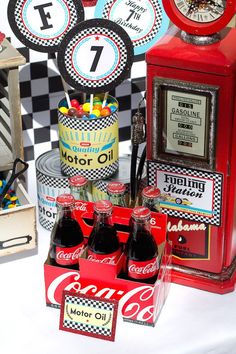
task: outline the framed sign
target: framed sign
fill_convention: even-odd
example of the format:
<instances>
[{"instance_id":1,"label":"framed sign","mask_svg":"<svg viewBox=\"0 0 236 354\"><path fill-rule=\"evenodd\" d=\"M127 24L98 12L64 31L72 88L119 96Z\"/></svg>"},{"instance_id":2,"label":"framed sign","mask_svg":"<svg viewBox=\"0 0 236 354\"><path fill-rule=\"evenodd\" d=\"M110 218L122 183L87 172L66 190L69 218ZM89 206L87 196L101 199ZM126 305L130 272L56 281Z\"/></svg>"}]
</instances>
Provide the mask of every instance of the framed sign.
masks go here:
<instances>
[{"instance_id":1,"label":"framed sign","mask_svg":"<svg viewBox=\"0 0 236 354\"><path fill-rule=\"evenodd\" d=\"M136 55L144 53L160 39L167 31L169 24L169 19L166 14L162 5L162 1L160 0L98 0L95 10L95 17L107 19L111 20L121 26L129 34L134 46L134 54Z\"/></svg>"},{"instance_id":2,"label":"framed sign","mask_svg":"<svg viewBox=\"0 0 236 354\"><path fill-rule=\"evenodd\" d=\"M117 319L118 301L96 297L79 293L74 293L67 291L63 291L60 316L60 329L62 330L94 337L111 341L115 340L116 323Z\"/></svg>"},{"instance_id":3,"label":"framed sign","mask_svg":"<svg viewBox=\"0 0 236 354\"><path fill-rule=\"evenodd\" d=\"M221 221L222 195L223 175L220 173L211 172L187 168L176 165L172 165L152 161L148 161L148 184L156 186L160 189L160 205L163 212L168 215L181 218L212 225L221 226Z\"/></svg>"},{"instance_id":4,"label":"framed sign","mask_svg":"<svg viewBox=\"0 0 236 354\"><path fill-rule=\"evenodd\" d=\"M193 163L197 166L209 169L214 169L215 157L215 136L217 108L217 98L218 88L210 86L175 80L156 78L154 82L153 125L153 158L156 160L192 165Z\"/></svg>"},{"instance_id":5,"label":"framed sign","mask_svg":"<svg viewBox=\"0 0 236 354\"><path fill-rule=\"evenodd\" d=\"M121 83L124 79L128 77L133 61L133 45L129 36L124 29L110 20L100 19L92 19L83 22L76 26L67 34L62 42L58 55L58 64L60 72L66 82L74 88L78 90L89 94L109 91Z\"/></svg>"},{"instance_id":6,"label":"framed sign","mask_svg":"<svg viewBox=\"0 0 236 354\"><path fill-rule=\"evenodd\" d=\"M81 0L52 0L48 1L36 0L10 0L8 7L8 19L12 30L18 39L28 47L37 51L52 53L58 51L58 47L67 32L71 30L75 25L84 20L84 9Z\"/></svg>"}]
</instances>

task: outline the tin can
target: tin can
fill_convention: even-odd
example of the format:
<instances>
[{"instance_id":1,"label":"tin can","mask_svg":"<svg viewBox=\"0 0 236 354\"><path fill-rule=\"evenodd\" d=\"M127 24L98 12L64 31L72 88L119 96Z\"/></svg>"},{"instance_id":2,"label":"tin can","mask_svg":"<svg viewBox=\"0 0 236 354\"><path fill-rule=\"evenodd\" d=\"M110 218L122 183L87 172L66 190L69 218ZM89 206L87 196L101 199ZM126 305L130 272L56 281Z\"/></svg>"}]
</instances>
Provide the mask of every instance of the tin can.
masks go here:
<instances>
[{"instance_id":1,"label":"tin can","mask_svg":"<svg viewBox=\"0 0 236 354\"><path fill-rule=\"evenodd\" d=\"M38 205L39 221L42 226L48 230L52 230L54 224L57 211L56 204L56 198L59 194L68 193L70 192L69 186L68 177L62 175L61 171L60 162L60 158L59 149L53 149L39 156L36 161L36 169L37 187Z\"/></svg>"},{"instance_id":2,"label":"tin can","mask_svg":"<svg viewBox=\"0 0 236 354\"><path fill-rule=\"evenodd\" d=\"M107 179L98 180L91 183L92 187L92 196L94 201L101 200L105 199L106 200L109 198L107 192L107 187L108 183L113 182L119 182L123 183L126 187L126 193L125 191L126 201L127 206L129 202L130 188L130 174L131 156L129 155L124 155L119 158L119 168L117 172L111 177ZM143 174L141 182L140 189L143 189L146 184L146 169L145 167ZM139 162L139 158L137 162L138 164Z\"/></svg>"},{"instance_id":3,"label":"tin can","mask_svg":"<svg viewBox=\"0 0 236 354\"><path fill-rule=\"evenodd\" d=\"M101 178L107 178L114 174L118 168L118 145L119 141L118 112L118 108L109 116L93 118L81 118L71 117L60 112L59 108L64 105L65 99L60 101L58 109L58 114L59 142L61 166L62 172L68 176L79 174L85 177L90 181L97 180ZM113 97L108 96L107 100L114 101L118 107L118 103ZM72 95L71 98L77 98L78 96Z\"/></svg>"}]
</instances>

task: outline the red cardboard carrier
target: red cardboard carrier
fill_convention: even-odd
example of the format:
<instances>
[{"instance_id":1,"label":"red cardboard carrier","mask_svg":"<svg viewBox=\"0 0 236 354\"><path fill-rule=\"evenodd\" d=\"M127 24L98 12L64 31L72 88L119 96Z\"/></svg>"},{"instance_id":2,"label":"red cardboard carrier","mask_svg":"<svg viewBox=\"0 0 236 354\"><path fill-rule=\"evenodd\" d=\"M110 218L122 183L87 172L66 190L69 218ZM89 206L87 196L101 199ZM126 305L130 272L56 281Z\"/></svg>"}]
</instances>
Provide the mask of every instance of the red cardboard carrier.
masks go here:
<instances>
[{"instance_id":1,"label":"red cardboard carrier","mask_svg":"<svg viewBox=\"0 0 236 354\"><path fill-rule=\"evenodd\" d=\"M163 306L169 290L171 269L171 245L167 242L166 237L167 215L152 212L151 217L151 231L157 242L160 258L160 269L155 284L147 284L136 281L132 281L119 277L122 267L124 255L123 253L116 264L99 263L86 259L87 253L86 247L79 259L80 271L50 265L48 259L45 263L44 268L45 281L46 301L47 306L59 308L61 304L63 290L84 294L106 299L114 299L119 301L119 311L125 321L133 322L145 325L154 326L157 319ZM88 237L92 229L93 217L93 202L77 201L75 216L82 228L85 237ZM113 221L117 229L119 238L121 243L125 244L127 240L129 231L129 222L132 209L117 207L113 207Z\"/></svg>"}]
</instances>

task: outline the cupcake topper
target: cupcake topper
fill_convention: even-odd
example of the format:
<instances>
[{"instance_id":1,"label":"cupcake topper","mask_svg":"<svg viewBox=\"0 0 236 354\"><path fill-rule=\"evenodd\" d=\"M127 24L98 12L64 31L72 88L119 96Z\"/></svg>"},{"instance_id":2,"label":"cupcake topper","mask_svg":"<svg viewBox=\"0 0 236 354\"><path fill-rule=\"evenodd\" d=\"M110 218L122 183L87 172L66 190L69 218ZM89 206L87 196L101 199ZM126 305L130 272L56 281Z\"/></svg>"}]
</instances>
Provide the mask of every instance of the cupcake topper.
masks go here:
<instances>
[{"instance_id":1,"label":"cupcake topper","mask_svg":"<svg viewBox=\"0 0 236 354\"><path fill-rule=\"evenodd\" d=\"M78 90L85 92L89 94L105 92L109 91L119 84L129 75L133 59L133 45L131 39L124 29L112 21L103 19L92 19L83 22L74 27L64 38L61 44L58 54L58 66L61 74L66 82L73 87Z\"/></svg>"},{"instance_id":2,"label":"cupcake topper","mask_svg":"<svg viewBox=\"0 0 236 354\"><path fill-rule=\"evenodd\" d=\"M37 51L49 53L57 52L60 44L66 33L78 23L84 20L84 11L81 0L52 0L48 1L36 0L10 0L8 7L8 19L12 30L18 39L28 47Z\"/></svg>"},{"instance_id":3,"label":"cupcake topper","mask_svg":"<svg viewBox=\"0 0 236 354\"><path fill-rule=\"evenodd\" d=\"M164 35L168 28L169 24L169 20L163 8L161 0L98 0L95 10L95 17L107 19L111 20L118 24L126 30L132 40L134 47L134 54L136 55L144 53L160 39Z\"/></svg>"}]
</instances>

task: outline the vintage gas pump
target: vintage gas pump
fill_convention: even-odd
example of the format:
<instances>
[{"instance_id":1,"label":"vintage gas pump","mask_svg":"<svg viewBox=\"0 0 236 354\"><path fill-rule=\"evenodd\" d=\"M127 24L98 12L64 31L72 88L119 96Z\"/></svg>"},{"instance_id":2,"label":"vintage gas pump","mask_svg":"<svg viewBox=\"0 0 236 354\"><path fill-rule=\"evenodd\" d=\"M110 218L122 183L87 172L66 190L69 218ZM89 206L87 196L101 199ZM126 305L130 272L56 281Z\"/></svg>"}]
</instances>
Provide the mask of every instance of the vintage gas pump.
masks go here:
<instances>
[{"instance_id":1,"label":"vintage gas pump","mask_svg":"<svg viewBox=\"0 0 236 354\"><path fill-rule=\"evenodd\" d=\"M180 30L174 27L151 49L147 53L147 140L148 182L161 190L161 210L168 215L168 237L173 243L173 281L182 284L218 293L233 292L236 280L236 105L236 29L224 28L235 14L236 1L213 0L163 0L164 7L171 20Z\"/></svg>"}]
</instances>

